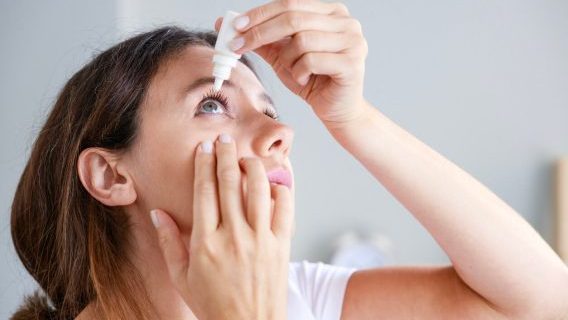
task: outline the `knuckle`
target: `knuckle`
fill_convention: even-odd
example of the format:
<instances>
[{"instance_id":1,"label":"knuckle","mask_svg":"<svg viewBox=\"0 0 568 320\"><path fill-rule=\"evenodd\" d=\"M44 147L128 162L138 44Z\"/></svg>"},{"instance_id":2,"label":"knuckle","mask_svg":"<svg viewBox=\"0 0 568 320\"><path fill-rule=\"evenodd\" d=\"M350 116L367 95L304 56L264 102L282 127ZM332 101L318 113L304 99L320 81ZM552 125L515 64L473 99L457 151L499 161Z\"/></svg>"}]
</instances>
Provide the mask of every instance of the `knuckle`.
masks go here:
<instances>
[{"instance_id":1,"label":"knuckle","mask_svg":"<svg viewBox=\"0 0 568 320\"><path fill-rule=\"evenodd\" d=\"M247 240L244 239L240 232L233 232L230 237L231 245L231 249L234 255L235 256L245 260L249 260L247 259L254 254L254 251L249 244Z\"/></svg>"},{"instance_id":2,"label":"knuckle","mask_svg":"<svg viewBox=\"0 0 568 320\"><path fill-rule=\"evenodd\" d=\"M268 15L269 14L267 9L263 6L261 6L257 8L249 14L251 21L261 21L265 19Z\"/></svg>"},{"instance_id":3,"label":"knuckle","mask_svg":"<svg viewBox=\"0 0 568 320\"><path fill-rule=\"evenodd\" d=\"M361 45L364 56L365 56L369 53L368 52L369 49L367 40L364 37L361 41Z\"/></svg>"},{"instance_id":4,"label":"knuckle","mask_svg":"<svg viewBox=\"0 0 568 320\"><path fill-rule=\"evenodd\" d=\"M198 191L205 194L215 194L216 192L215 184L210 181L204 179L200 179L195 182L195 186Z\"/></svg>"},{"instance_id":5,"label":"knuckle","mask_svg":"<svg viewBox=\"0 0 568 320\"><path fill-rule=\"evenodd\" d=\"M352 18L350 18L348 22L348 28L351 30L356 33L362 33L362 26L359 20Z\"/></svg>"},{"instance_id":6,"label":"knuckle","mask_svg":"<svg viewBox=\"0 0 568 320\"><path fill-rule=\"evenodd\" d=\"M199 241L195 241L191 246L191 250L194 254L195 256L199 257L206 258L209 260L213 260L217 253L216 247L210 242L212 241L208 241L205 239L200 239Z\"/></svg>"},{"instance_id":7,"label":"knuckle","mask_svg":"<svg viewBox=\"0 0 568 320\"><path fill-rule=\"evenodd\" d=\"M162 249L164 249L168 247L170 243L170 238L167 234L163 233L159 233L158 235L158 239L160 247L162 247Z\"/></svg>"},{"instance_id":8,"label":"knuckle","mask_svg":"<svg viewBox=\"0 0 568 320\"><path fill-rule=\"evenodd\" d=\"M347 54L348 63L351 65L355 66L359 63L361 59L360 60L360 55L354 52L350 52L352 53ZM353 67L352 72L355 72L355 68L354 69Z\"/></svg>"},{"instance_id":9,"label":"knuckle","mask_svg":"<svg viewBox=\"0 0 568 320\"><path fill-rule=\"evenodd\" d=\"M195 166L196 164L196 170L202 171L207 168L212 166L214 160L211 154L207 154L202 152L199 152L196 161Z\"/></svg>"},{"instance_id":10,"label":"knuckle","mask_svg":"<svg viewBox=\"0 0 568 320\"><path fill-rule=\"evenodd\" d=\"M300 0L281 0L281 3L284 9L291 10L298 8L298 7Z\"/></svg>"},{"instance_id":11,"label":"knuckle","mask_svg":"<svg viewBox=\"0 0 568 320\"><path fill-rule=\"evenodd\" d=\"M294 30L299 30L301 27L303 22L303 18L301 14L299 13L291 12L286 15L286 22L291 29Z\"/></svg>"},{"instance_id":12,"label":"knuckle","mask_svg":"<svg viewBox=\"0 0 568 320\"><path fill-rule=\"evenodd\" d=\"M255 26L256 27L252 27L248 32L248 33L250 36L251 42L256 43L262 40L262 32L259 27Z\"/></svg>"},{"instance_id":13,"label":"knuckle","mask_svg":"<svg viewBox=\"0 0 568 320\"><path fill-rule=\"evenodd\" d=\"M367 42L363 37L355 42L354 42L352 46L353 50L350 50L347 55L351 63L357 63L366 58L368 51L368 46Z\"/></svg>"},{"instance_id":14,"label":"knuckle","mask_svg":"<svg viewBox=\"0 0 568 320\"><path fill-rule=\"evenodd\" d=\"M270 245L271 238L272 234L269 228L260 228L256 230L255 231L253 235L254 241L257 247L260 248L264 248L268 245Z\"/></svg>"},{"instance_id":15,"label":"knuckle","mask_svg":"<svg viewBox=\"0 0 568 320\"><path fill-rule=\"evenodd\" d=\"M343 15L349 15L349 11L346 5L340 2L336 2L332 4L335 6L335 11Z\"/></svg>"},{"instance_id":16,"label":"knuckle","mask_svg":"<svg viewBox=\"0 0 568 320\"><path fill-rule=\"evenodd\" d=\"M232 168L220 168L218 174L218 178L223 181L226 182L233 183L238 181L239 179L239 175L237 171Z\"/></svg>"},{"instance_id":17,"label":"knuckle","mask_svg":"<svg viewBox=\"0 0 568 320\"><path fill-rule=\"evenodd\" d=\"M294 38L294 42L293 46L298 52L302 52L307 51L308 47L308 45L310 42L310 35L305 32L301 32L303 33L298 33Z\"/></svg>"},{"instance_id":18,"label":"knuckle","mask_svg":"<svg viewBox=\"0 0 568 320\"><path fill-rule=\"evenodd\" d=\"M266 191L269 191L268 186L268 182L263 180L261 181L253 181L249 182L249 187L248 192L250 197L255 198L260 197L264 197L268 196L268 192Z\"/></svg>"},{"instance_id":19,"label":"knuckle","mask_svg":"<svg viewBox=\"0 0 568 320\"><path fill-rule=\"evenodd\" d=\"M315 55L312 53L310 52L305 54L302 60L303 67L307 69L314 63Z\"/></svg>"}]
</instances>

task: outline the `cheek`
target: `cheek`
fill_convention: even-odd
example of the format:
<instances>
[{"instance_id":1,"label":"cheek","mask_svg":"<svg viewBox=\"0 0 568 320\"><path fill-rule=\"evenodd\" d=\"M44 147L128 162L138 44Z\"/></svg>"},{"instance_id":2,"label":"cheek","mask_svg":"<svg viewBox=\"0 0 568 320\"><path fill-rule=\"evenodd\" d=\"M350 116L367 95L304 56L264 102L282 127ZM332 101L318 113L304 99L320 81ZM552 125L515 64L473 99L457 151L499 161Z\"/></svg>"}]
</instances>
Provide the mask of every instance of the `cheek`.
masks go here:
<instances>
[{"instance_id":1,"label":"cheek","mask_svg":"<svg viewBox=\"0 0 568 320\"><path fill-rule=\"evenodd\" d=\"M194 159L197 142L194 146L190 141L178 138L177 142L170 139L154 139L142 145L137 156L138 169L136 171L136 186L141 207L147 211L155 208L159 208L169 213L183 233L189 233L192 225L193 186L194 176Z\"/></svg>"}]
</instances>

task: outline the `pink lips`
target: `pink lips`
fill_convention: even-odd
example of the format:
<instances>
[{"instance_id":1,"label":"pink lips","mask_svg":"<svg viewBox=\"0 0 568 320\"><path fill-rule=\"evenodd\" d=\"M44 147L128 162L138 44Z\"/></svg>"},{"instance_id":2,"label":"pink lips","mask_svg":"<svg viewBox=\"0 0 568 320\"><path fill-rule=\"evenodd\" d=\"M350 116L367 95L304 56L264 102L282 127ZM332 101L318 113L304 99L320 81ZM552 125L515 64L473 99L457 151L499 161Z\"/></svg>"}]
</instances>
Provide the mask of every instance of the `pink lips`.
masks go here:
<instances>
[{"instance_id":1,"label":"pink lips","mask_svg":"<svg viewBox=\"0 0 568 320\"><path fill-rule=\"evenodd\" d=\"M291 188L292 183L292 179L291 175L289 171L284 169L278 169L270 171L267 174L270 183L275 183L287 186L289 188Z\"/></svg>"}]
</instances>

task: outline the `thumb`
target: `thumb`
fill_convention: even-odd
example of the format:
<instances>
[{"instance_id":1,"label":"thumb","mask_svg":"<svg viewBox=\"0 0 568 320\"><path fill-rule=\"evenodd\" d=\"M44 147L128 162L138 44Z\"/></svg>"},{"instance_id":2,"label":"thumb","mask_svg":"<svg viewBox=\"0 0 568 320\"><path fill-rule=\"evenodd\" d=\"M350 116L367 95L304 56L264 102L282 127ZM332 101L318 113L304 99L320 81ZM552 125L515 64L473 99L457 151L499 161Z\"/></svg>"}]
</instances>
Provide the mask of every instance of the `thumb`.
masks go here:
<instances>
[{"instance_id":1,"label":"thumb","mask_svg":"<svg viewBox=\"0 0 568 320\"><path fill-rule=\"evenodd\" d=\"M181 237L178 227L171 217L165 212L159 209L150 210L151 219L156 229L158 238L159 246L167 266L168 272L173 283L182 284L186 282L185 280L189 264L189 252Z\"/></svg>"}]
</instances>

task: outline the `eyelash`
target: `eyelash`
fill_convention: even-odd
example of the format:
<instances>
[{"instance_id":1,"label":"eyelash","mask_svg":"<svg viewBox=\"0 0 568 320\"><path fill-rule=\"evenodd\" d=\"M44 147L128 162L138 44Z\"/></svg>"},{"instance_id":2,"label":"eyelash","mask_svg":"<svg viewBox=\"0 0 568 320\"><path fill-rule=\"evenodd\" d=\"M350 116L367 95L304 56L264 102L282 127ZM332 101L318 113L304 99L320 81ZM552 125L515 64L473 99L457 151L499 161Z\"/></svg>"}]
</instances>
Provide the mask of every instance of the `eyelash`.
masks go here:
<instances>
[{"instance_id":1,"label":"eyelash","mask_svg":"<svg viewBox=\"0 0 568 320\"><path fill-rule=\"evenodd\" d=\"M230 108L228 97L220 91L216 91L212 89L211 89L206 93L205 93L201 100L200 104L203 102L207 100L214 100L219 102L224 106L227 111L231 111L231 106ZM279 120L279 117L277 113L273 110L269 108L267 108L262 112L266 115L277 121Z\"/></svg>"}]
</instances>

